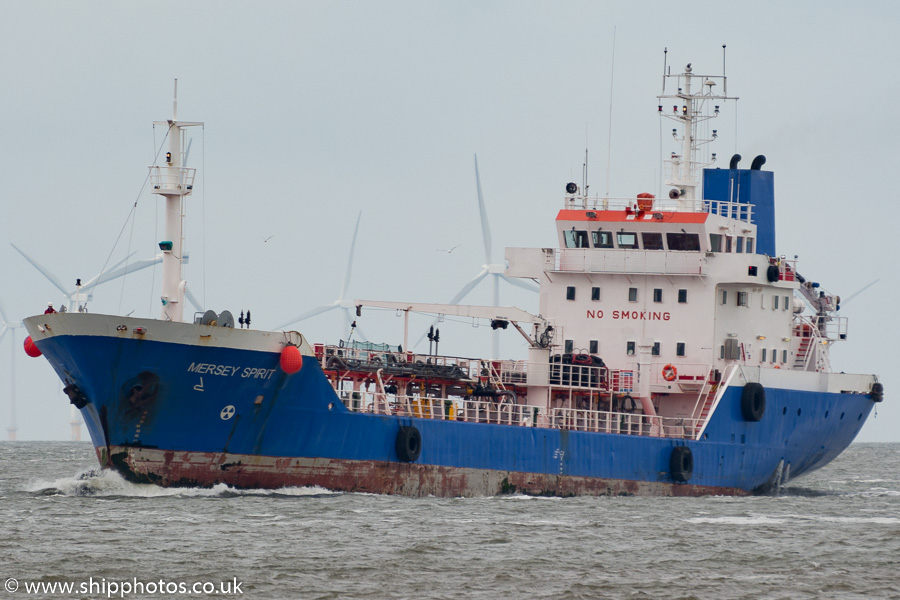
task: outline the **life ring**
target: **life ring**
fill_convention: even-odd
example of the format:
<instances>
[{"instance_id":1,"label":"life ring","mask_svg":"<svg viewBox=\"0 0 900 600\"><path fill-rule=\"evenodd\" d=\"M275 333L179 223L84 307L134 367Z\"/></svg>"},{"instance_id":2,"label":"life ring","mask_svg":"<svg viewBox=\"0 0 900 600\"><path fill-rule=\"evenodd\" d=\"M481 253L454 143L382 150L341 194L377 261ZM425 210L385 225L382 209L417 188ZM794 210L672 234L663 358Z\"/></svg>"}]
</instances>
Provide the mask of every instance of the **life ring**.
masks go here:
<instances>
[{"instance_id":1,"label":"life ring","mask_svg":"<svg viewBox=\"0 0 900 600\"><path fill-rule=\"evenodd\" d=\"M417 460L421 452L422 444L421 435L417 428L413 426L401 426L396 439L395 449L399 460L403 462L413 462Z\"/></svg>"},{"instance_id":2,"label":"life ring","mask_svg":"<svg viewBox=\"0 0 900 600\"><path fill-rule=\"evenodd\" d=\"M662 370L662 375L665 380L670 382L675 380L677 376L677 370L672 364L667 364Z\"/></svg>"},{"instance_id":3,"label":"life ring","mask_svg":"<svg viewBox=\"0 0 900 600\"><path fill-rule=\"evenodd\" d=\"M693 459L691 449L685 446L679 446L674 448L670 457L670 472L673 479L677 482L685 483L692 477L693 471Z\"/></svg>"},{"instance_id":4,"label":"life ring","mask_svg":"<svg viewBox=\"0 0 900 600\"><path fill-rule=\"evenodd\" d=\"M766 404L766 396L764 387L760 384L756 382L750 382L745 385L742 392L741 405L742 415L746 421L757 422L761 420L765 414Z\"/></svg>"}]
</instances>

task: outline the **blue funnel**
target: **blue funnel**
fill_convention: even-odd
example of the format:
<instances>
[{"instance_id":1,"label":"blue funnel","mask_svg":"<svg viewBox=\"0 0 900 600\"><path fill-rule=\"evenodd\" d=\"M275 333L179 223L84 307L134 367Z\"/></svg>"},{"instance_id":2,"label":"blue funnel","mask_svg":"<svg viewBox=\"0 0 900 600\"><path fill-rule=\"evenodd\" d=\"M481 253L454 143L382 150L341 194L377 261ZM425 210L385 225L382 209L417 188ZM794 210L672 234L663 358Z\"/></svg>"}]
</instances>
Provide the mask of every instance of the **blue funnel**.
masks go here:
<instances>
[{"instance_id":1,"label":"blue funnel","mask_svg":"<svg viewBox=\"0 0 900 600\"><path fill-rule=\"evenodd\" d=\"M774 175L772 172L761 171L760 168L765 161L765 157L759 156L753 162L751 169L705 169L703 173L703 197L707 200L730 201L754 205L751 222L757 226L756 253L777 256L775 245ZM740 157L736 156L731 165L735 166Z\"/></svg>"}]
</instances>

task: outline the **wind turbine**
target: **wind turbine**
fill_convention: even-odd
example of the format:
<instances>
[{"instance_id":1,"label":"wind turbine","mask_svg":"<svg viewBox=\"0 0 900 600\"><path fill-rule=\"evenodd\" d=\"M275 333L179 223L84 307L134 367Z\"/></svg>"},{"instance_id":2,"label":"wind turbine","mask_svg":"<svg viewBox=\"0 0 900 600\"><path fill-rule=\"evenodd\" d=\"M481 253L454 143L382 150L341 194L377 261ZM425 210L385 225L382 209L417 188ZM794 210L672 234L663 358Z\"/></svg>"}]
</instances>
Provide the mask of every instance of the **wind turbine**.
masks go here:
<instances>
[{"instance_id":1,"label":"wind turbine","mask_svg":"<svg viewBox=\"0 0 900 600\"><path fill-rule=\"evenodd\" d=\"M10 340L11 363L10 380L10 423L7 429L9 441L16 441L16 433L18 429L16 418L15 370L16 340L15 330L22 327L22 323L13 323L9 321L3 308L2 303L0 303L0 330L0 342L7 333L11 333Z\"/></svg>"},{"instance_id":2,"label":"wind turbine","mask_svg":"<svg viewBox=\"0 0 900 600\"><path fill-rule=\"evenodd\" d=\"M481 187L477 158L477 153L475 159L475 171L478 202L483 238L485 254L485 263L479 273L465 285L459 291L448 303L453 305L457 304L462 300L485 278L490 277L493 290L493 306L500 307L499 286L500 280L529 291L539 292L539 286L508 277L505 273L506 267L504 262L494 263L492 257L492 238ZM499 358L499 332L495 330L492 336L492 358ZM415 345L420 344L425 337L424 334Z\"/></svg>"},{"instance_id":3,"label":"wind turbine","mask_svg":"<svg viewBox=\"0 0 900 600\"><path fill-rule=\"evenodd\" d=\"M130 273L158 264L162 261L162 254L157 254L154 258L136 261L122 266L134 253L129 255L105 271L83 283L77 278L75 289L71 291L67 290L59 278L45 267L27 254L14 244L10 244L17 251L65 296L68 305L67 310L71 311L76 308L80 312L86 309L86 302L93 298L91 291L98 285L124 276ZM199 312L203 310L195 297L186 290L186 297ZM184 260L188 259L189 254L185 253ZM85 288L90 291L85 292Z\"/></svg>"},{"instance_id":4,"label":"wind turbine","mask_svg":"<svg viewBox=\"0 0 900 600\"><path fill-rule=\"evenodd\" d=\"M352 299L348 300L346 295L350 280L355 249L359 225L361 218L361 212L360 210L356 224L350 248L346 270L341 289L338 298L329 304L322 305L303 313L292 319L276 327L276 329L282 330L291 325L329 311L336 309L342 309L346 322L348 326L352 327L353 322L353 316L350 310L355 310L355 304ZM367 341L366 336L357 328L358 335L362 341Z\"/></svg>"}]
</instances>

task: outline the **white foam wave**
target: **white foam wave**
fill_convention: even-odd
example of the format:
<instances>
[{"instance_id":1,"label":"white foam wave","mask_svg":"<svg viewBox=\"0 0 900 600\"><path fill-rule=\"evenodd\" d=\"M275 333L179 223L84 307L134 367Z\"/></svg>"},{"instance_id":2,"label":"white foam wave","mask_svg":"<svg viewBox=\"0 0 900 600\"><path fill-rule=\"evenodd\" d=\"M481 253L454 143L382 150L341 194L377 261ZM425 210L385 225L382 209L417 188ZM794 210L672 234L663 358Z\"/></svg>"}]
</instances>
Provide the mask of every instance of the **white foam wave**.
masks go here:
<instances>
[{"instance_id":1,"label":"white foam wave","mask_svg":"<svg viewBox=\"0 0 900 600\"><path fill-rule=\"evenodd\" d=\"M218 484L210 488L192 487L163 487L152 484L138 484L127 481L117 472L106 469L92 469L71 477L62 478L52 481L34 481L23 490L36 495L52 496L61 495L65 496L132 497L222 497L245 496L311 496L332 495L336 493L320 487L290 487L271 490L255 489L237 489L225 484Z\"/></svg>"}]
</instances>

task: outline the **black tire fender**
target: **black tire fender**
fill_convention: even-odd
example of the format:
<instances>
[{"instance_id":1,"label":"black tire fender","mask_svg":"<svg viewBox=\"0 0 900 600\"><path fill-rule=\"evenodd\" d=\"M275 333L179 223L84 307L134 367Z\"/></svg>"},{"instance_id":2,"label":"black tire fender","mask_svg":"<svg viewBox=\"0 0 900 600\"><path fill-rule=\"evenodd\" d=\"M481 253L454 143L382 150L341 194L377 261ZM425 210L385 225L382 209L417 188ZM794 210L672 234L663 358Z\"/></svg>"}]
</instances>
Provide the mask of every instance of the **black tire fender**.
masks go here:
<instances>
[{"instance_id":1,"label":"black tire fender","mask_svg":"<svg viewBox=\"0 0 900 600\"><path fill-rule=\"evenodd\" d=\"M421 434L417 428L413 426L401 426L396 439L395 448L398 459L403 462L415 462L418 458L421 452L422 446Z\"/></svg>"},{"instance_id":2,"label":"black tire fender","mask_svg":"<svg viewBox=\"0 0 900 600\"><path fill-rule=\"evenodd\" d=\"M693 474L693 458L691 449L685 446L678 446L673 449L670 458L670 472L674 481L683 483L689 481Z\"/></svg>"},{"instance_id":3,"label":"black tire fender","mask_svg":"<svg viewBox=\"0 0 900 600\"><path fill-rule=\"evenodd\" d=\"M770 282L777 282L780 278L780 271L778 266L774 265L770 265L767 269L767 280Z\"/></svg>"},{"instance_id":4,"label":"black tire fender","mask_svg":"<svg viewBox=\"0 0 900 600\"><path fill-rule=\"evenodd\" d=\"M764 387L760 384L756 382L746 383L743 389L741 401L741 409L743 417L747 421L758 422L763 418L766 408L766 396Z\"/></svg>"}]
</instances>

